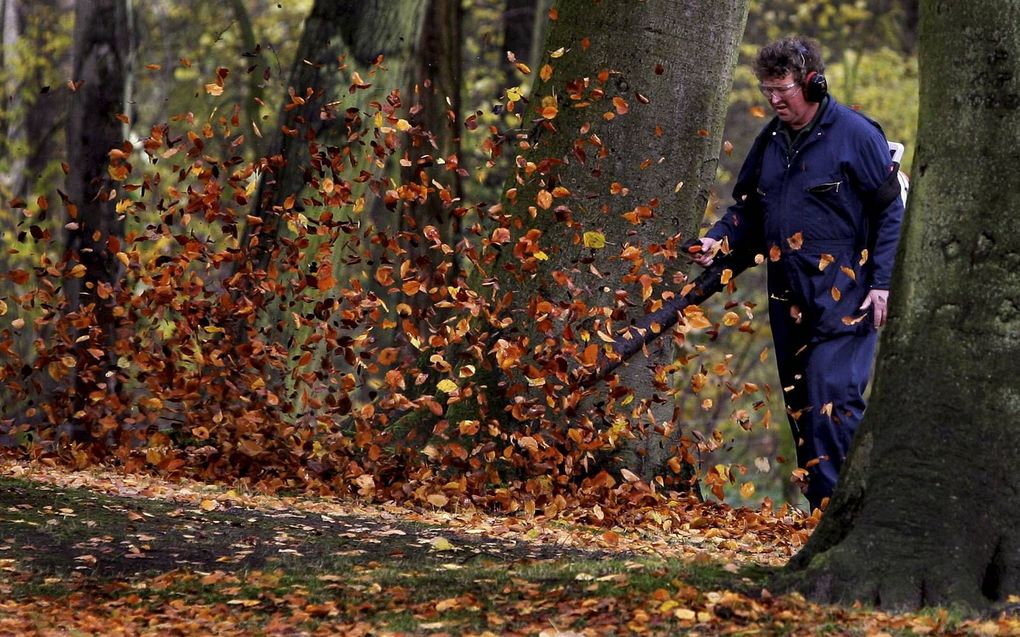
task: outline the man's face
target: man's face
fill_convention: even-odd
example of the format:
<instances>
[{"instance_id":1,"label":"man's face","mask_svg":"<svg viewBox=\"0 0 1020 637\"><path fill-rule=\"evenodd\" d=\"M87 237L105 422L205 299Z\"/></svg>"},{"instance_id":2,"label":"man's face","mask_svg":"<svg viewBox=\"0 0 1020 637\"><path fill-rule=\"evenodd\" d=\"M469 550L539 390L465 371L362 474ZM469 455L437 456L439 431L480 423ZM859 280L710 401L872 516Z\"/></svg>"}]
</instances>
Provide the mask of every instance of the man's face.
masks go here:
<instances>
[{"instance_id":1,"label":"man's face","mask_svg":"<svg viewBox=\"0 0 1020 637\"><path fill-rule=\"evenodd\" d=\"M809 102L804 97L803 87L795 82L792 72L782 76L763 79L759 86L761 91L780 120L796 129L804 126L809 123L815 112L817 104Z\"/></svg>"}]
</instances>

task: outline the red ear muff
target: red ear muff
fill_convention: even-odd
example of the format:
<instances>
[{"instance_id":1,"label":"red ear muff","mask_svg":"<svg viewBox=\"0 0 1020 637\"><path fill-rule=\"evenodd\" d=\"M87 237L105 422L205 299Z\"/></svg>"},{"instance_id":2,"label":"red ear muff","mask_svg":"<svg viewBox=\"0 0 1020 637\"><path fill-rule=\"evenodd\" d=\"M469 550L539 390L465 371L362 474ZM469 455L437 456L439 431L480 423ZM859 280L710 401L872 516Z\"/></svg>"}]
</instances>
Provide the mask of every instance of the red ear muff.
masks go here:
<instances>
[{"instance_id":1,"label":"red ear muff","mask_svg":"<svg viewBox=\"0 0 1020 637\"><path fill-rule=\"evenodd\" d=\"M804 82L804 93L805 99L809 102L821 102L827 94L827 81L823 74L811 70L806 76Z\"/></svg>"}]
</instances>

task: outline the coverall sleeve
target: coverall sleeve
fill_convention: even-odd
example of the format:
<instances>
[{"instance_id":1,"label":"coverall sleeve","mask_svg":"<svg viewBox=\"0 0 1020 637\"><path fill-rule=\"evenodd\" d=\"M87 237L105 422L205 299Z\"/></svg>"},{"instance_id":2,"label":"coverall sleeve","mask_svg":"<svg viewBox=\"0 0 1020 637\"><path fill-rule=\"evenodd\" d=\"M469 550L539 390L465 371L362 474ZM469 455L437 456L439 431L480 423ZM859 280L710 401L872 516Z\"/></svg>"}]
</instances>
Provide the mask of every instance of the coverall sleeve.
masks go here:
<instances>
[{"instance_id":1,"label":"coverall sleeve","mask_svg":"<svg viewBox=\"0 0 1020 637\"><path fill-rule=\"evenodd\" d=\"M891 160L887 142L880 129L868 126L872 129L858 137L853 173L859 187L868 234L867 247L871 264L869 285L871 289L889 290L891 283L904 209L901 197L897 195L889 202L878 202L876 194L882 191L889 181L897 178L897 167Z\"/></svg>"}]
</instances>

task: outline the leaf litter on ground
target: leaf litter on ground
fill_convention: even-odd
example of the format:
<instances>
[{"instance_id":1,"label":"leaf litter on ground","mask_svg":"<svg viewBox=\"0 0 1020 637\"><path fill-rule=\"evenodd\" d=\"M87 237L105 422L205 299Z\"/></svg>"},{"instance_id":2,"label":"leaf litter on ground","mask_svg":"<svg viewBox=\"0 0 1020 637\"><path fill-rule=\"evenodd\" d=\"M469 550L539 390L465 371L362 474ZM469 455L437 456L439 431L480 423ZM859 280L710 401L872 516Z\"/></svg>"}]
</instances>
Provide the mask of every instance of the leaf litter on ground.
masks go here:
<instances>
[{"instance_id":1,"label":"leaf litter on ground","mask_svg":"<svg viewBox=\"0 0 1020 637\"><path fill-rule=\"evenodd\" d=\"M269 496L217 485L104 470L70 471L40 463L2 461L0 469L5 495L0 515L0 634L160 635L165 634L526 635L715 634L870 634L1020 635L1020 622L1014 614L965 620L944 610L905 615L812 604L798 595L772 595L764 575L783 564L805 541L817 520L791 509L753 511L687 499L629 512L624 521L609 529L575 523L568 512L552 517L499 516L480 510L448 511L303 496Z\"/></svg>"}]
</instances>

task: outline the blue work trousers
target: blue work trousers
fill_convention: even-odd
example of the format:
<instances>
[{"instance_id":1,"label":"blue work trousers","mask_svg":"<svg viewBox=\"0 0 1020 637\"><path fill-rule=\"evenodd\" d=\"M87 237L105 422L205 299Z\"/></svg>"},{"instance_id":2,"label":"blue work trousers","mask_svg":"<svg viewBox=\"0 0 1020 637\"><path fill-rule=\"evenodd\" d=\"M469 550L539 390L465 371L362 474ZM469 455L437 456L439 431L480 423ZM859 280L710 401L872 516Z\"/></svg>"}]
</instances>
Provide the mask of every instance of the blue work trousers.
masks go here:
<instances>
[{"instance_id":1,"label":"blue work trousers","mask_svg":"<svg viewBox=\"0 0 1020 637\"><path fill-rule=\"evenodd\" d=\"M877 338L877 330L869 328L820 336L805 323L799 309L788 302L773 298L770 302L770 323L773 334L778 369L797 454L799 467L807 470L807 498L812 509L820 508L823 499L831 496L844 461L865 409L864 394L869 381Z\"/></svg>"}]
</instances>

